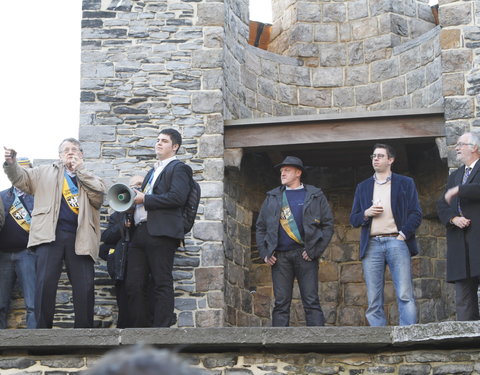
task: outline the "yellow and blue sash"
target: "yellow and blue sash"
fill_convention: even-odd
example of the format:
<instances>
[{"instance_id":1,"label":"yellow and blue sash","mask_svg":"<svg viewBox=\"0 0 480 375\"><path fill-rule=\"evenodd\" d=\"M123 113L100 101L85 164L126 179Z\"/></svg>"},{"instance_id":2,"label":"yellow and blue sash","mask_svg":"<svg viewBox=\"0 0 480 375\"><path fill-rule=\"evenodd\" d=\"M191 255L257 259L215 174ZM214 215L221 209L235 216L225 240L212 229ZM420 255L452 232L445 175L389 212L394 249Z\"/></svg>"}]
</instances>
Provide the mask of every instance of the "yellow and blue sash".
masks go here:
<instances>
[{"instance_id":1,"label":"yellow and blue sash","mask_svg":"<svg viewBox=\"0 0 480 375\"><path fill-rule=\"evenodd\" d=\"M18 195L16 190L14 188L14 193L15 197L13 202L8 212L18 225L28 233L30 229L31 220L31 216L29 212Z\"/></svg>"},{"instance_id":2,"label":"yellow and blue sash","mask_svg":"<svg viewBox=\"0 0 480 375\"><path fill-rule=\"evenodd\" d=\"M62 192L65 200L70 209L76 214L78 215L79 211L78 198L78 187L74 183L71 177L64 171L64 179Z\"/></svg>"},{"instance_id":3,"label":"yellow and blue sash","mask_svg":"<svg viewBox=\"0 0 480 375\"><path fill-rule=\"evenodd\" d=\"M280 216L280 223L282 227L290 238L302 246L304 244L299 231L298 227L296 223L293 215L291 211L285 191L284 190L282 197L282 206Z\"/></svg>"}]
</instances>

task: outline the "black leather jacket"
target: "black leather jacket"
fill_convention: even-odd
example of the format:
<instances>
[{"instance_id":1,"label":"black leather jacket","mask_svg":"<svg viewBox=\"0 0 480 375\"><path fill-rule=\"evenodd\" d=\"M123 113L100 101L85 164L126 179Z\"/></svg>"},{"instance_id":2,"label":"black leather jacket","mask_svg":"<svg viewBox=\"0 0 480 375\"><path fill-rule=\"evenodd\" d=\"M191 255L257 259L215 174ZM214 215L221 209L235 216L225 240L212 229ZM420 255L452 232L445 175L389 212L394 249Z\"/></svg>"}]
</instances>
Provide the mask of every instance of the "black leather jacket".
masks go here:
<instances>
[{"instance_id":1,"label":"black leather jacket","mask_svg":"<svg viewBox=\"0 0 480 375\"><path fill-rule=\"evenodd\" d=\"M305 250L310 258L315 259L319 257L325 250L333 234L333 216L326 198L321 189L311 185L304 184L306 192L304 208L303 209L303 222ZM267 256L271 256L277 247L278 243L278 234L280 222L280 214L282 202L282 195L285 188L283 185L268 192L258 217L256 225L256 239L261 258L263 259Z\"/></svg>"}]
</instances>

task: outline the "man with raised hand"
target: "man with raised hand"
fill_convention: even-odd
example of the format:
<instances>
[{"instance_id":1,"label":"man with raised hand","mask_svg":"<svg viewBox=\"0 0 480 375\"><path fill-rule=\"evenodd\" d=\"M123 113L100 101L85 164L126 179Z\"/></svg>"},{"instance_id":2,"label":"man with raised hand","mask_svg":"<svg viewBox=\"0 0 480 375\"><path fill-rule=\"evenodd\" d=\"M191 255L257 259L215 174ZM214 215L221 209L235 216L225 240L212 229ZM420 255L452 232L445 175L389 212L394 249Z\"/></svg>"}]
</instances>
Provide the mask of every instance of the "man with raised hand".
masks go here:
<instances>
[{"instance_id":1,"label":"man with raised hand","mask_svg":"<svg viewBox=\"0 0 480 375\"><path fill-rule=\"evenodd\" d=\"M105 186L102 180L85 169L81 144L75 138L67 138L59 144L59 160L50 165L44 165L29 169L23 169L17 163L15 150L5 148L5 157L4 170L13 185L25 192L34 196L34 202L28 247L35 248L37 256L37 278L35 296L35 314L38 328L52 328L53 322L58 284L64 261L68 277L72 286L73 304L75 316L74 328L93 328L94 303L94 263L97 258L100 240L100 209L105 191Z\"/></svg>"}]
</instances>

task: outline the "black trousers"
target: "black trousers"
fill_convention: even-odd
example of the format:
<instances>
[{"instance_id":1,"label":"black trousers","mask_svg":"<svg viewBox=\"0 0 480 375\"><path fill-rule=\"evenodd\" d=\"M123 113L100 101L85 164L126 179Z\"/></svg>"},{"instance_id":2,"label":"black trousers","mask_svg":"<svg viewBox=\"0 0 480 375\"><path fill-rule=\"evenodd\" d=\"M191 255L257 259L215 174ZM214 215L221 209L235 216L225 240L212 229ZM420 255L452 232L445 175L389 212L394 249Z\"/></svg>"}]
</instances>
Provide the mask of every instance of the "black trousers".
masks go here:
<instances>
[{"instance_id":1,"label":"black trousers","mask_svg":"<svg viewBox=\"0 0 480 375\"><path fill-rule=\"evenodd\" d=\"M480 320L479 308L478 301L478 289L480 282L480 278L474 277L455 281L455 288L456 294L455 298L456 302L456 313L458 321L467 321Z\"/></svg>"},{"instance_id":2,"label":"black trousers","mask_svg":"<svg viewBox=\"0 0 480 375\"><path fill-rule=\"evenodd\" d=\"M301 254L303 250L292 250L288 251L277 251L275 255L277 259L276 263L272 267L272 277L275 300L274 308L272 314L272 326L283 327L289 326L290 314L290 310L294 280L296 278L298 282L306 320L306 326L323 326L325 322L324 315L320 305L318 293L318 260L309 261L305 261Z\"/></svg>"},{"instance_id":3,"label":"black trousers","mask_svg":"<svg viewBox=\"0 0 480 375\"><path fill-rule=\"evenodd\" d=\"M179 245L179 240L169 237L149 235L145 224L138 226L131 241L128 253L126 286L129 309L133 327L168 327L172 325L174 314L174 295L172 271L175 252ZM153 324L150 317L148 292L149 274L153 285Z\"/></svg>"},{"instance_id":4,"label":"black trousers","mask_svg":"<svg viewBox=\"0 0 480 375\"><path fill-rule=\"evenodd\" d=\"M52 328L55 309L58 284L64 261L67 271L67 275L72 286L73 302L75 318L74 323L74 328L93 328L94 304L94 261L89 255L79 255L75 254L75 233L56 231L56 240L50 243L41 245L36 248L37 258L37 276L35 294L35 314L37 322L37 328Z\"/></svg>"}]
</instances>

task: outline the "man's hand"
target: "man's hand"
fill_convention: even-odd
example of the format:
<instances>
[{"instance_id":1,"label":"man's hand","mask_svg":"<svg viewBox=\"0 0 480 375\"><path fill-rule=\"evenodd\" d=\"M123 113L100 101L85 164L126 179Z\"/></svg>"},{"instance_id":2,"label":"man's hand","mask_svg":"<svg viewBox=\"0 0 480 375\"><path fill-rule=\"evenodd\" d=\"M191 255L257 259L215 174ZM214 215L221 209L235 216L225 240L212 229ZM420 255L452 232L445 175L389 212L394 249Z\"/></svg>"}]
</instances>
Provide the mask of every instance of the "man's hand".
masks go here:
<instances>
[{"instance_id":1,"label":"man's hand","mask_svg":"<svg viewBox=\"0 0 480 375\"><path fill-rule=\"evenodd\" d=\"M267 263L269 266L273 266L276 262L277 258L273 255L269 257L267 255L264 259L265 263Z\"/></svg>"},{"instance_id":2,"label":"man's hand","mask_svg":"<svg viewBox=\"0 0 480 375\"><path fill-rule=\"evenodd\" d=\"M379 215L384 212L383 206L381 206L373 204L373 205L366 210L365 209L364 216L367 217L374 217Z\"/></svg>"},{"instance_id":3,"label":"man's hand","mask_svg":"<svg viewBox=\"0 0 480 375\"><path fill-rule=\"evenodd\" d=\"M75 172L80 169L83 168L84 163L82 157L75 155L74 155L68 159L66 166L70 171Z\"/></svg>"},{"instance_id":4,"label":"man's hand","mask_svg":"<svg viewBox=\"0 0 480 375\"><path fill-rule=\"evenodd\" d=\"M458 227L459 228L463 229L469 226L471 222L471 220L461 216L457 216L452 219L451 218L451 223Z\"/></svg>"},{"instance_id":5,"label":"man's hand","mask_svg":"<svg viewBox=\"0 0 480 375\"><path fill-rule=\"evenodd\" d=\"M144 198L145 194L142 192L136 189L133 189L136 193L134 200L134 204L143 204L144 202Z\"/></svg>"},{"instance_id":6,"label":"man's hand","mask_svg":"<svg viewBox=\"0 0 480 375\"><path fill-rule=\"evenodd\" d=\"M5 154L5 162L10 165L16 163L16 151L13 149L9 149L4 146Z\"/></svg>"},{"instance_id":7,"label":"man's hand","mask_svg":"<svg viewBox=\"0 0 480 375\"><path fill-rule=\"evenodd\" d=\"M309 262L313 260L308 256L308 255L306 251L303 251L302 254L302 256L304 260Z\"/></svg>"},{"instance_id":8,"label":"man's hand","mask_svg":"<svg viewBox=\"0 0 480 375\"><path fill-rule=\"evenodd\" d=\"M450 205L452 198L458 195L459 189L459 187L457 186L452 188L451 188L445 193L444 198L446 202Z\"/></svg>"}]
</instances>

